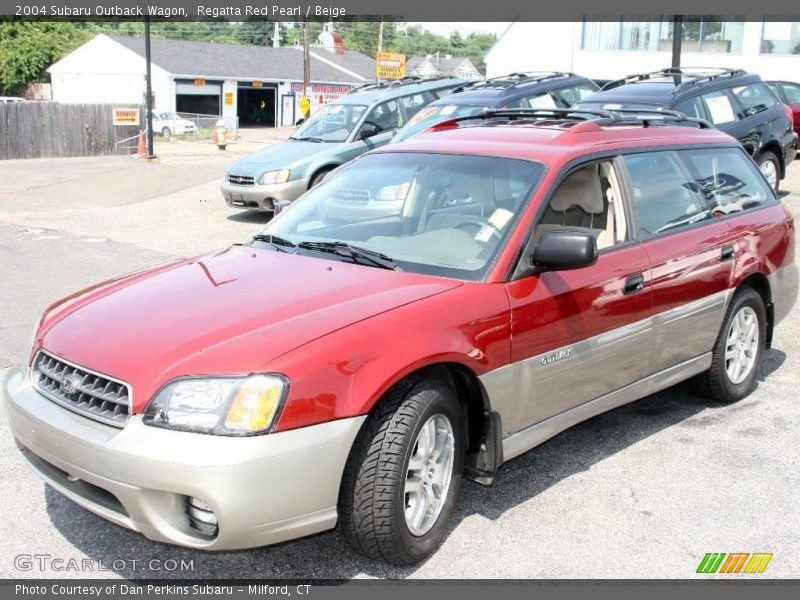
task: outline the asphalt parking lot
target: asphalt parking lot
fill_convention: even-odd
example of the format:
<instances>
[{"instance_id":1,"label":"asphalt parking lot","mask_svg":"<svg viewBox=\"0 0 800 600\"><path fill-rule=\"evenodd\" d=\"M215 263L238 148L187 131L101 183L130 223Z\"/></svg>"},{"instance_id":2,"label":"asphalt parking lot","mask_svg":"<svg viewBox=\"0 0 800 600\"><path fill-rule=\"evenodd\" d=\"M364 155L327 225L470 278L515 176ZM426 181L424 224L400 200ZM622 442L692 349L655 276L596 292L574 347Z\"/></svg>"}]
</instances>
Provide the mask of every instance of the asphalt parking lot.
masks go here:
<instances>
[{"instance_id":1,"label":"asphalt parking lot","mask_svg":"<svg viewBox=\"0 0 800 600\"><path fill-rule=\"evenodd\" d=\"M770 552L775 555L763 577L796 578L800 573L800 458L797 448L800 426L800 307L777 330L756 392L733 406L713 405L695 396L688 385L681 385L583 423L504 466L494 487L464 484L453 525L444 546L427 562L412 568L396 568L366 560L352 552L337 533L327 533L284 544L247 551L208 554L155 543L96 517L42 484L22 463L9 432L4 413L0 420L0 497L5 498L0 516L0 577L151 577L364 578L695 578L695 569L706 552ZM25 358L35 320L50 302L100 280L171 259L249 239L267 222L265 216L230 210L221 199L217 185L234 156L199 148L162 146L162 157L153 163L125 157L0 162L0 371ZM90 558L95 571L40 569L14 557L39 554L65 560ZM784 181L784 201L800 216L800 159ZM192 570L168 571L166 559L193 561ZM253 150L240 145L234 152Z\"/></svg>"}]
</instances>

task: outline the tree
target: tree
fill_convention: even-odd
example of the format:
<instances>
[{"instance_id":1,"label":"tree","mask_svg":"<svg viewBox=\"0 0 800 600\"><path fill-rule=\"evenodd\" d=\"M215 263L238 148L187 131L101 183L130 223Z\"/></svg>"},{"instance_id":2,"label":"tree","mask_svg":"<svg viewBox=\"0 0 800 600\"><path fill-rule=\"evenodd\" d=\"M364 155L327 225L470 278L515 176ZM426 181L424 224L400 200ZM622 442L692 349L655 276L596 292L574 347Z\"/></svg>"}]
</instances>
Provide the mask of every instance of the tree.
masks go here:
<instances>
[{"instance_id":1,"label":"tree","mask_svg":"<svg viewBox=\"0 0 800 600\"><path fill-rule=\"evenodd\" d=\"M4 94L20 94L28 84L34 82L47 81L46 68L89 39L92 34L85 29L76 27L74 23L38 21L18 21L2 20L0 24L0 87Z\"/></svg>"}]
</instances>

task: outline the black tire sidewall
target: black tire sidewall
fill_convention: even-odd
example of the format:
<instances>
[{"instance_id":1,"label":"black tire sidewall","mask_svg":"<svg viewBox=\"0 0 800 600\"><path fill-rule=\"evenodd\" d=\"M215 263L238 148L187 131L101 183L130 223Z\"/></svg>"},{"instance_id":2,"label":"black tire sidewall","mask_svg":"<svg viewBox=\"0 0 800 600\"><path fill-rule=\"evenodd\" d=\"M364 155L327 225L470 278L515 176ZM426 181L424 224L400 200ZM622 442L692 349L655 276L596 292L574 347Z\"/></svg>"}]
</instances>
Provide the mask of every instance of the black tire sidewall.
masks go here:
<instances>
[{"instance_id":1,"label":"black tire sidewall","mask_svg":"<svg viewBox=\"0 0 800 600\"><path fill-rule=\"evenodd\" d=\"M776 170L776 182L773 191L777 193L779 188L780 182L780 162L777 156L770 150L765 150L758 158L757 163L760 169L763 164L768 161L773 163Z\"/></svg>"},{"instance_id":2,"label":"black tire sidewall","mask_svg":"<svg viewBox=\"0 0 800 600\"><path fill-rule=\"evenodd\" d=\"M436 398L426 406L418 416L410 439L406 440L405 456L402 465L403 475L399 480L404 485L405 477L415 441L423 425L434 415L442 414L449 420L453 429L455 454L452 475L446 501L434 526L422 536L417 536L411 533L405 521L405 496L403 487L397 490L395 512L395 527L406 553L415 561L421 560L433 552L441 543L454 511L460 488L463 468L465 434L460 406L453 391L446 385L442 384L434 387L437 392Z\"/></svg>"},{"instance_id":3,"label":"black tire sidewall","mask_svg":"<svg viewBox=\"0 0 800 600\"><path fill-rule=\"evenodd\" d=\"M324 169L314 175L309 185L309 189L312 189L321 183L325 178L331 171L333 169Z\"/></svg>"},{"instance_id":4,"label":"black tire sidewall","mask_svg":"<svg viewBox=\"0 0 800 600\"><path fill-rule=\"evenodd\" d=\"M717 361L719 371L718 376L720 380L728 402L733 402L744 398L754 390L764 353L766 336L766 311L762 297L754 290L749 290L737 293L734 297L728 312L715 350L718 354ZM725 368L725 355L727 343L727 336L733 320L736 315L745 306L751 307L755 312L758 320L759 338L755 363L750 373L745 380L738 384L731 383Z\"/></svg>"}]
</instances>

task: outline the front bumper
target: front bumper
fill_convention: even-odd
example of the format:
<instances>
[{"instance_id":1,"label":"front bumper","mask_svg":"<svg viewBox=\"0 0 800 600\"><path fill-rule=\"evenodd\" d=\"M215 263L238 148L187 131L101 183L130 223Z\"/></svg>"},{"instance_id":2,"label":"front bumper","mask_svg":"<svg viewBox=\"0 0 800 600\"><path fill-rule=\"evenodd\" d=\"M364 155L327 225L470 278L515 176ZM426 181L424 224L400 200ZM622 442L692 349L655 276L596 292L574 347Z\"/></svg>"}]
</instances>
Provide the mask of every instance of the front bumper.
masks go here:
<instances>
[{"instance_id":1,"label":"front bumper","mask_svg":"<svg viewBox=\"0 0 800 600\"><path fill-rule=\"evenodd\" d=\"M285 201L293 202L308 189L309 179L298 179L279 184L272 184L264 185L258 184L246 186L231 184L226 178L221 185L221 192L226 202L229 206L269 212L273 212L276 203Z\"/></svg>"},{"instance_id":2,"label":"front bumper","mask_svg":"<svg viewBox=\"0 0 800 600\"><path fill-rule=\"evenodd\" d=\"M300 429L254 437L226 437L171 431L144 425L140 416L133 416L123 430L107 426L63 409L34 390L23 368L9 370L3 388L9 425L25 460L47 483L83 507L119 525L141 532L152 540L209 550L227 550L267 545L327 530L335 526L337 498L345 462L364 417L343 419ZM215 512L220 526L215 538L204 536L191 527L186 510L187 496L202 498Z\"/></svg>"}]
</instances>

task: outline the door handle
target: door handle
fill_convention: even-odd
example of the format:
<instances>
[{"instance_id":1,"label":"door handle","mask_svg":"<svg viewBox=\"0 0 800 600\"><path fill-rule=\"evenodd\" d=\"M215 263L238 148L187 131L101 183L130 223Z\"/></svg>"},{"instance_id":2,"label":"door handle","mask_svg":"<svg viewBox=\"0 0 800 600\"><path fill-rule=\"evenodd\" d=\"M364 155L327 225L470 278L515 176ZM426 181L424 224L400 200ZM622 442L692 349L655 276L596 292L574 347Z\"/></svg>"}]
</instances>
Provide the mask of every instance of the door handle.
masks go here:
<instances>
[{"instance_id":1,"label":"door handle","mask_svg":"<svg viewBox=\"0 0 800 600\"><path fill-rule=\"evenodd\" d=\"M645 286L644 278L642 274L638 274L629 277L626 279L623 290L623 293L626 294L634 293L642 290Z\"/></svg>"},{"instance_id":2,"label":"door handle","mask_svg":"<svg viewBox=\"0 0 800 600\"><path fill-rule=\"evenodd\" d=\"M735 247L732 245L727 245L722 248L720 258L721 261L725 261L729 260L733 258L735 253Z\"/></svg>"}]
</instances>

